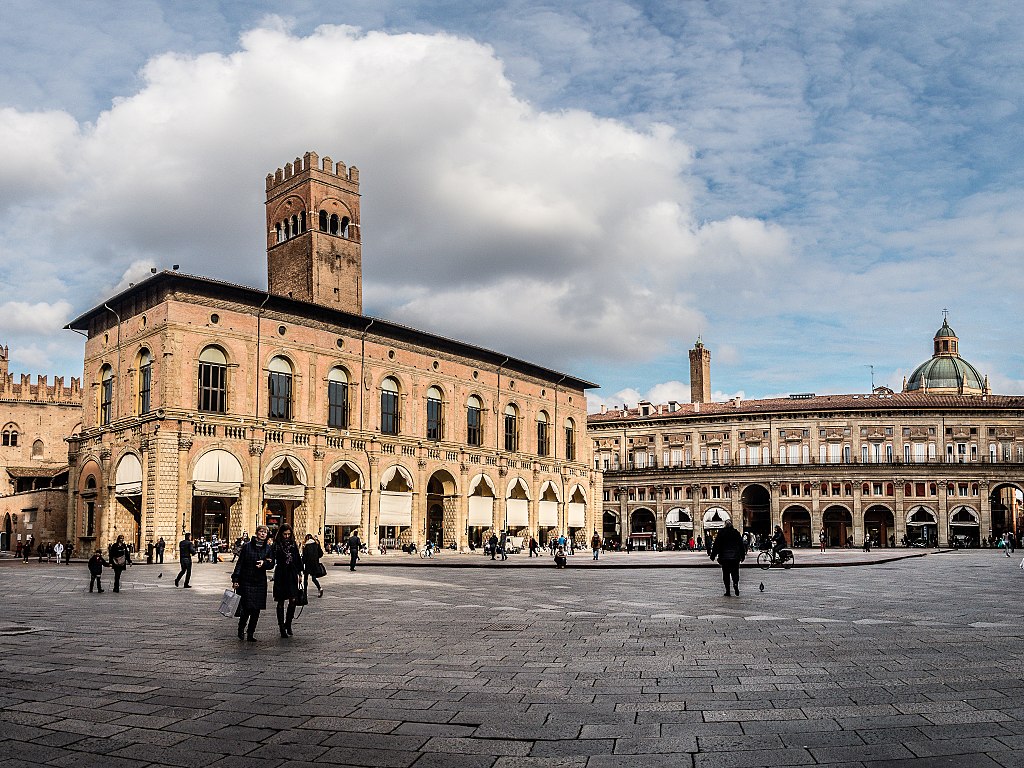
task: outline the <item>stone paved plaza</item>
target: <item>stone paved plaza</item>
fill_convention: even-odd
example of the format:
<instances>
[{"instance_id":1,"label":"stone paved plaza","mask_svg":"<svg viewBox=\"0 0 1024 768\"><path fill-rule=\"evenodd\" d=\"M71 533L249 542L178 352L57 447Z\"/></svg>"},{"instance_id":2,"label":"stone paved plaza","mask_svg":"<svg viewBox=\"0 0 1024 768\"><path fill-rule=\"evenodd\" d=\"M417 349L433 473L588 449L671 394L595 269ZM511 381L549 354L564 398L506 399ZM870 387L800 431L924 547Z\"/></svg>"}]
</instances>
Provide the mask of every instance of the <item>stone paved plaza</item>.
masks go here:
<instances>
[{"instance_id":1,"label":"stone paved plaza","mask_svg":"<svg viewBox=\"0 0 1024 768\"><path fill-rule=\"evenodd\" d=\"M231 565L196 564L191 591L173 588L174 564L135 567L127 572L121 593L89 594L84 562L65 566L0 561L5 601L0 626L0 766L50 765L75 767L227 766L588 766L1024 766L1024 652L1019 559L977 549L855 567L743 570L742 597L724 598L718 568L467 568L372 563L354 572L331 566L324 599L315 599L295 624L295 638L279 640L272 612L261 619L257 643L240 643L233 622L215 613Z\"/></svg>"}]
</instances>

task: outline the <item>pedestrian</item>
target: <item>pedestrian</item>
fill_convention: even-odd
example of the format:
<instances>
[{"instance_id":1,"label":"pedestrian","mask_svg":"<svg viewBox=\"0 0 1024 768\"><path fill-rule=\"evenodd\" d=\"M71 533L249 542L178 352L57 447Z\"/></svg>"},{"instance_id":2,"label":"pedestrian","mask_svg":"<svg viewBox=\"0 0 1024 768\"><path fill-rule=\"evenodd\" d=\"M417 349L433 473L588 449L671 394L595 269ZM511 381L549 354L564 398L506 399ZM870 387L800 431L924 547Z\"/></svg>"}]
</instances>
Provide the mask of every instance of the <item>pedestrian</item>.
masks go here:
<instances>
[{"instance_id":1,"label":"pedestrian","mask_svg":"<svg viewBox=\"0 0 1024 768\"><path fill-rule=\"evenodd\" d=\"M531 535L529 542L529 557L533 557L535 556L539 557L539 553L537 552L538 544L535 538Z\"/></svg>"},{"instance_id":2,"label":"pedestrian","mask_svg":"<svg viewBox=\"0 0 1024 768\"><path fill-rule=\"evenodd\" d=\"M506 554L508 536L506 530L502 530L500 538L498 545L500 552L502 561L507 560L507 552Z\"/></svg>"},{"instance_id":3,"label":"pedestrian","mask_svg":"<svg viewBox=\"0 0 1024 768\"><path fill-rule=\"evenodd\" d=\"M869 533L865 532L865 535L862 548L864 552L870 552L871 546L871 539Z\"/></svg>"},{"instance_id":4,"label":"pedestrian","mask_svg":"<svg viewBox=\"0 0 1024 768\"><path fill-rule=\"evenodd\" d=\"M745 559L746 553L739 531L734 528L731 520L727 520L708 550L709 557L713 560L717 557L722 570L722 576L725 587L725 597L730 596L730 579L731 579L735 595L739 597L739 564Z\"/></svg>"},{"instance_id":5,"label":"pedestrian","mask_svg":"<svg viewBox=\"0 0 1024 768\"><path fill-rule=\"evenodd\" d=\"M359 529L354 529L348 540L348 544L350 559L350 571L355 571L356 562L359 558L359 552L362 544L359 535Z\"/></svg>"},{"instance_id":6,"label":"pedestrian","mask_svg":"<svg viewBox=\"0 0 1024 768\"><path fill-rule=\"evenodd\" d=\"M28 563L32 547L34 543L34 540L32 536L29 536L23 548L23 562Z\"/></svg>"},{"instance_id":7,"label":"pedestrian","mask_svg":"<svg viewBox=\"0 0 1024 768\"><path fill-rule=\"evenodd\" d=\"M566 551L564 547L560 545L561 546L556 547L554 558L555 564L557 569L564 569L567 563Z\"/></svg>"},{"instance_id":8,"label":"pedestrian","mask_svg":"<svg viewBox=\"0 0 1024 768\"><path fill-rule=\"evenodd\" d=\"M826 550L827 537L825 529L821 528L819 535L819 540L820 552L824 553Z\"/></svg>"},{"instance_id":9,"label":"pedestrian","mask_svg":"<svg viewBox=\"0 0 1024 768\"><path fill-rule=\"evenodd\" d=\"M123 535L118 535L115 543L110 546L108 554L109 563L114 572L114 580L113 593L119 593L120 589L120 579L126 568L132 565L131 555Z\"/></svg>"},{"instance_id":10,"label":"pedestrian","mask_svg":"<svg viewBox=\"0 0 1024 768\"><path fill-rule=\"evenodd\" d=\"M155 546L156 560L157 564L164 564L164 554L166 547L166 540L161 536L158 540Z\"/></svg>"},{"instance_id":11,"label":"pedestrian","mask_svg":"<svg viewBox=\"0 0 1024 768\"><path fill-rule=\"evenodd\" d=\"M87 566L90 573L89 593L93 592L95 586L98 593L104 592L101 582L102 571L104 567L109 567L109 563L104 559L100 550L96 550L89 560Z\"/></svg>"},{"instance_id":12,"label":"pedestrian","mask_svg":"<svg viewBox=\"0 0 1024 768\"><path fill-rule=\"evenodd\" d=\"M703 551L703 540L701 536L697 536L696 541L696 547L697 551Z\"/></svg>"},{"instance_id":13,"label":"pedestrian","mask_svg":"<svg viewBox=\"0 0 1024 768\"><path fill-rule=\"evenodd\" d=\"M61 564L64 548L63 544L59 541L54 545L53 549L57 564ZM48 560L49 563L49 557Z\"/></svg>"},{"instance_id":14,"label":"pedestrian","mask_svg":"<svg viewBox=\"0 0 1024 768\"><path fill-rule=\"evenodd\" d=\"M266 608L267 588L267 571L274 566L272 550L268 542L269 530L264 524L256 527L255 535L241 550L231 577L233 588L240 594L238 633L239 640L255 641L254 632L259 619L260 611Z\"/></svg>"},{"instance_id":15,"label":"pedestrian","mask_svg":"<svg viewBox=\"0 0 1024 768\"><path fill-rule=\"evenodd\" d=\"M596 530L594 530L593 535L591 541L591 546L593 553L593 560L596 561L599 559L599 555L601 546L601 539Z\"/></svg>"},{"instance_id":16,"label":"pedestrian","mask_svg":"<svg viewBox=\"0 0 1024 768\"><path fill-rule=\"evenodd\" d=\"M174 581L175 588L184 576L184 588L191 588L189 583L191 575L192 565L192 556L196 554L196 548L192 541L192 536L191 532L186 532L183 539L179 544L179 554L180 570Z\"/></svg>"},{"instance_id":17,"label":"pedestrian","mask_svg":"<svg viewBox=\"0 0 1024 768\"><path fill-rule=\"evenodd\" d=\"M499 544L499 540L496 533L492 532L492 534L489 539L488 542L491 558L492 561L496 559L497 549Z\"/></svg>"},{"instance_id":18,"label":"pedestrian","mask_svg":"<svg viewBox=\"0 0 1024 768\"><path fill-rule=\"evenodd\" d=\"M65 564L69 566L74 550L72 543L69 541L65 548L64 552Z\"/></svg>"},{"instance_id":19,"label":"pedestrian","mask_svg":"<svg viewBox=\"0 0 1024 768\"><path fill-rule=\"evenodd\" d=\"M273 555L275 565L273 595L275 602L280 633L282 638L292 637L292 623L297 602L302 595L302 586L303 564L300 551L290 524L284 522L278 530Z\"/></svg>"},{"instance_id":20,"label":"pedestrian","mask_svg":"<svg viewBox=\"0 0 1024 768\"><path fill-rule=\"evenodd\" d=\"M304 574L303 590L308 594L308 583L311 579L319 592L318 597L323 597L323 589L318 580L321 570L321 559L324 555L324 551L319 542L312 534L307 533L302 551L302 558Z\"/></svg>"}]
</instances>

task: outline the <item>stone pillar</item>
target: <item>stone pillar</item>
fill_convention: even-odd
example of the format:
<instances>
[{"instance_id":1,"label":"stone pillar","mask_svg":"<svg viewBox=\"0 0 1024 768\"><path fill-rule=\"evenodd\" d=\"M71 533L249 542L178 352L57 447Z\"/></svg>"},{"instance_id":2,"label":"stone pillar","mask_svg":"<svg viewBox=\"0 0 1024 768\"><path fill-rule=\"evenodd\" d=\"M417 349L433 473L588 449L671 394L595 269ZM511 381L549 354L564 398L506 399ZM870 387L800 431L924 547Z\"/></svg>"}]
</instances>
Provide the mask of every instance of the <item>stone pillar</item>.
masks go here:
<instances>
[{"instance_id":1,"label":"stone pillar","mask_svg":"<svg viewBox=\"0 0 1024 768\"><path fill-rule=\"evenodd\" d=\"M620 485L617 489L618 494L620 521L620 538L623 548L625 548L626 541L631 532L631 523L628 510L628 488Z\"/></svg>"},{"instance_id":2,"label":"stone pillar","mask_svg":"<svg viewBox=\"0 0 1024 768\"><path fill-rule=\"evenodd\" d=\"M733 523L734 527L742 533L745 531L742 510L742 502L741 495L739 491L739 484L735 482L729 483L730 495L730 505L729 510Z\"/></svg>"},{"instance_id":3,"label":"stone pillar","mask_svg":"<svg viewBox=\"0 0 1024 768\"><path fill-rule=\"evenodd\" d=\"M947 483L944 479L937 482L937 506L938 532L939 542L940 546L949 546L951 530L949 524L949 508Z\"/></svg>"},{"instance_id":4,"label":"stone pillar","mask_svg":"<svg viewBox=\"0 0 1024 768\"><path fill-rule=\"evenodd\" d=\"M418 547L424 547L427 539L428 513L425 493L423 497L423 504L414 492L413 496L411 526L414 532L412 540L416 542ZM416 487L426 489L429 481L428 462L424 457L427 449L421 446L418 450ZM448 532L443 530L443 535L447 538Z\"/></svg>"},{"instance_id":5,"label":"stone pillar","mask_svg":"<svg viewBox=\"0 0 1024 768\"><path fill-rule=\"evenodd\" d=\"M98 547L105 552L107 546L114 542L114 531L116 515L114 493L114 479L111 475L111 449L105 445L100 450L101 477L97 485L97 514L99 518L97 526Z\"/></svg>"},{"instance_id":6,"label":"stone pillar","mask_svg":"<svg viewBox=\"0 0 1024 768\"><path fill-rule=\"evenodd\" d=\"M980 536L985 537L992 535L992 527L991 500L989 496L989 480L982 480L978 482L979 490L979 495L978 499L979 505L981 527ZM1007 513L1012 515L1012 509Z\"/></svg>"},{"instance_id":7,"label":"stone pillar","mask_svg":"<svg viewBox=\"0 0 1024 768\"><path fill-rule=\"evenodd\" d=\"M463 460L460 464L459 484L455 490L457 494L451 499L453 506L452 512L455 522L455 537L459 552L467 552L469 543L468 530L468 499L469 471L467 464ZM446 507L449 500L446 499Z\"/></svg>"},{"instance_id":8,"label":"stone pillar","mask_svg":"<svg viewBox=\"0 0 1024 768\"><path fill-rule=\"evenodd\" d=\"M319 446L313 448L312 486L307 491L307 496L310 500L306 519L308 532L323 537L326 512L326 478L324 461L327 453Z\"/></svg>"},{"instance_id":9,"label":"stone pillar","mask_svg":"<svg viewBox=\"0 0 1024 768\"><path fill-rule=\"evenodd\" d=\"M819 545L819 534L823 527L823 515L821 507L821 481L818 479L813 479L809 481L811 485L811 508L810 512L811 520L811 546Z\"/></svg>"},{"instance_id":10,"label":"stone pillar","mask_svg":"<svg viewBox=\"0 0 1024 768\"><path fill-rule=\"evenodd\" d=\"M371 443L371 449L367 452L369 471L369 476L366 490L364 494L364 504L361 528L365 536L368 552L372 553L378 551L379 541L379 531L378 527L379 515L379 443ZM413 503L415 508L416 498L414 494Z\"/></svg>"},{"instance_id":11,"label":"stone pillar","mask_svg":"<svg viewBox=\"0 0 1024 768\"><path fill-rule=\"evenodd\" d=\"M773 532L776 526L781 526L781 518L780 481L774 480L769 482L770 494L770 533Z\"/></svg>"},{"instance_id":12,"label":"stone pillar","mask_svg":"<svg viewBox=\"0 0 1024 768\"><path fill-rule=\"evenodd\" d=\"M850 533L854 541L855 546L863 546L863 496L862 491L863 479L856 479L851 481L853 489L852 520L852 530Z\"/></svg>"},{"instance_id":13,"label":"stone pillar","mask_svg":"<svg viewBox=\"0 0 1024 768\"><path fill-rule=\"evenodd\" d=\"M262 513L262 456L265 446L262 440L252 439L249 444L249 470L250 482L248 487L244 488L238 503L241 507L238 515L242 523L242 529L254 537L257 525L263 524ZM236 512L233 506L232 513Z\"/></svg>"},{"instance_id":14,"label":"stone pillar","mask_svg":"<svg viewBox=\"0 0 1024 768\"><path fill-rule=\"evenodd\" d=\"M655 486L655 492L656 496L655 505L656 531L655 533L657 540L665 544L667 540L666 514L665 503L665 486Z\"/></svg>"}]
</instances>

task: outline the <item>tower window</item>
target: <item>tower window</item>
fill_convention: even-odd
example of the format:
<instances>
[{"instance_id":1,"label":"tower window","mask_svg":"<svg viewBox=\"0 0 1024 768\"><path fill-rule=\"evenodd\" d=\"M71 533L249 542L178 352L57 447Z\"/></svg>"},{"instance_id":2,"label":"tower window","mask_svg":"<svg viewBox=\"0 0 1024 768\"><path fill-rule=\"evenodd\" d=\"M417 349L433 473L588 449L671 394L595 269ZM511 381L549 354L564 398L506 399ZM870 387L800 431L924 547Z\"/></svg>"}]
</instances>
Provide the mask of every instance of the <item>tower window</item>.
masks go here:
<instances>
[{"instance_id":1,"label":"tower window","mask_svg":"<svg viewBox=\"0 0 1024 768\"><path fill-rule=\"evenodd\" d=\"M320 210L319 213L319 223L318 221L319 230L326 233L329 229L329 224L328 215L325 210Z\"/></svg>"},{"instance_id":2,"label":"tower window","mask_svg":"<svg viewBox=\"0 0 1024 768\"><path fill-rule=\"evenodd\" d=\"M339 234L340 223L339 218L336 213L330 216L329 229L330 234L335 235Z\"/></svg>"}]
</instances>

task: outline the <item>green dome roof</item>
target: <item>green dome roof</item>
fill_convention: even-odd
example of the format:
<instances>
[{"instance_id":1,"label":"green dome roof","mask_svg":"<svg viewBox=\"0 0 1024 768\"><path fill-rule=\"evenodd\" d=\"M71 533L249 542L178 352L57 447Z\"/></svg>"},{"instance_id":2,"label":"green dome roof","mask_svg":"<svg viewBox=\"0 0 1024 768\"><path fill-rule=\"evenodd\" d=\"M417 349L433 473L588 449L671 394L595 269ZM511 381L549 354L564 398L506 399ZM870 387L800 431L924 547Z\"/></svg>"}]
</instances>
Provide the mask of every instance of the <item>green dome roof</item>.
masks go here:
<instances>
[{"instance_id":1,"label":"green dome roof","mask_svg":"<svg viewBox=\"0 0 1024 768\"><path fill-rule=\"evenodd\" d=\"M981 392L984 388L983 378L971 364L957 356L936 356L918 366L911 375L906 384L905 391L913 391L923 389L958 389L962 384L964 393L973 391Z\"/></svg>"}]
</instances>

